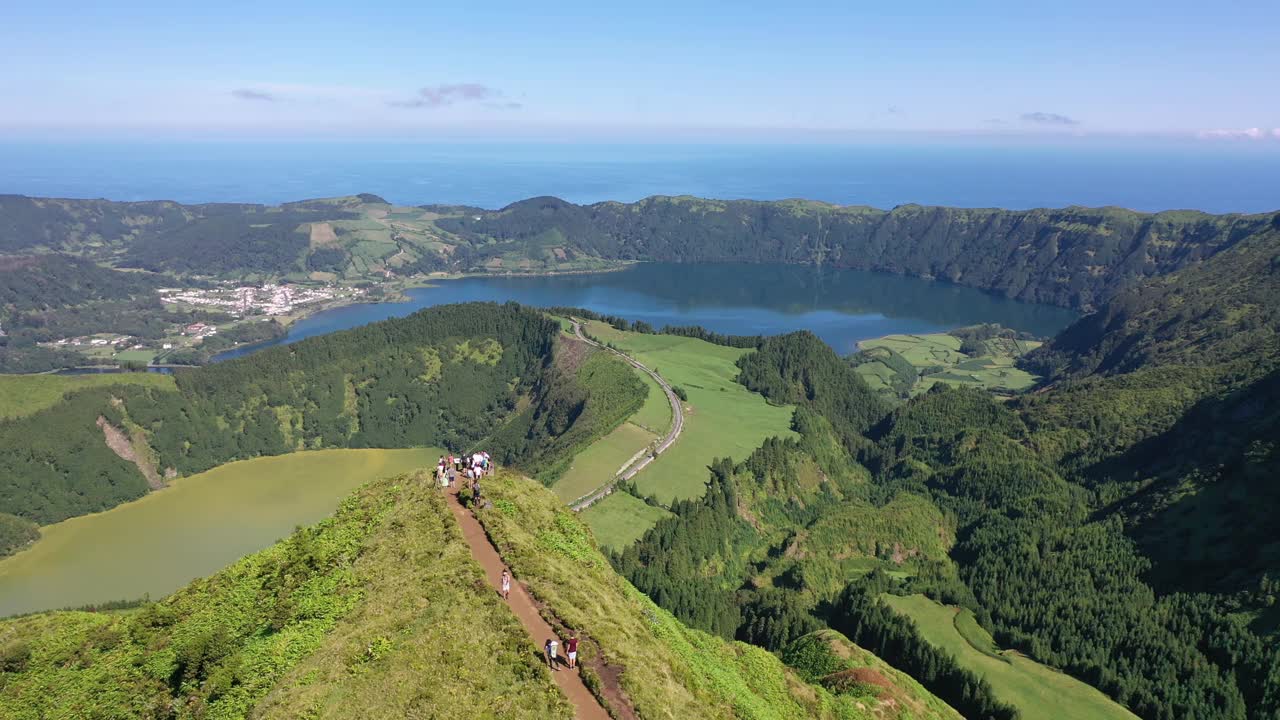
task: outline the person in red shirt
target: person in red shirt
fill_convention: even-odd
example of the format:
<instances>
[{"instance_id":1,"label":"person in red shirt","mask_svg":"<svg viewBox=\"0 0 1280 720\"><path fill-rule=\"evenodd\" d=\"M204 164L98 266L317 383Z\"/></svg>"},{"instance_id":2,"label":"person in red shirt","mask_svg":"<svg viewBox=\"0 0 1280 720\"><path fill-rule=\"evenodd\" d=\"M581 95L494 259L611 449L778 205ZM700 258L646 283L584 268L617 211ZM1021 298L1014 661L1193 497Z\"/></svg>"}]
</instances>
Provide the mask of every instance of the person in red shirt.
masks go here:
<instances>
[{"instance_id":1,"label":"person in red shirt","mask_svg":"<svg viewBox=\"0 0 1280 720\"><path fill-rule=\"evenodd\" d=\"M576 633L572 633L569 639L565 642L564 647L567 655L569 669L576 668L576 664L578 645L578 639Z\"/></svg>"}]
</instances>

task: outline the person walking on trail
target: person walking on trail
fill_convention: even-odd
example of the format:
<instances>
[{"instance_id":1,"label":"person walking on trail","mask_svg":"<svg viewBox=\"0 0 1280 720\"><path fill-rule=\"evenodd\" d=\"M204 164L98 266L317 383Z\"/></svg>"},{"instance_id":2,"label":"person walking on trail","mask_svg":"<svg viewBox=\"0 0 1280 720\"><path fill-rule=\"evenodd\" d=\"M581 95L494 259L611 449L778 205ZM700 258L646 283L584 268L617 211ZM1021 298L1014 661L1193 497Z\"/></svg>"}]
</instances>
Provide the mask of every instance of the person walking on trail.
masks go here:
<instances>
[{"instance_id":1,"label":"person walking on trail","mask_svg":"<svg viewBox=\"0 0 1280 720\"><path fill-rule=\"evenodd\" d=\"M571 633L570 637L565 643L565 649L568 661L568 667L573 670L576 666L578 643L578 639L575 633Z\"/></svg>"},{"instance_id":2,"label":"person walking on trail","mask_svg":"<svg viewBox=\"0 0 1280 720\"><path fill-rule=\"evenodd\" d=\"M544 648L547 656L548 667L553 671L558 671L558 642L555 638L551 638L546 641Z\"/></svg>"},{"instance_id":3,"label":"person walking on trail","mask_svg":"<svg viewBox=\"0 0 1280 720\"><path fill-rule=\"evenodd\" d=\"M509 596L511 584L511 574L508 568L504 568L501 576L500 593L503 599L508 600Z\"/></svg>"}]
</instances>

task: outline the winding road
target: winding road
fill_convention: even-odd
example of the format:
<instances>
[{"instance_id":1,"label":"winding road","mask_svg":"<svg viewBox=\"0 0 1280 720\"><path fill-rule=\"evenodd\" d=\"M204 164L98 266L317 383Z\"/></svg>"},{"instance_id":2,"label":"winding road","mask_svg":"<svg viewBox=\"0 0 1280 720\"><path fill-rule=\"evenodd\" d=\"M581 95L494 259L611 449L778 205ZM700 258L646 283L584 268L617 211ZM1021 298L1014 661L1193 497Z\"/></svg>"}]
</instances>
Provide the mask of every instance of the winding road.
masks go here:
<instances>
[{"instance_id":1,"label":"winding road","mask_svg":"<svg viewBox=\"0 0 1280 720\"><path fill-rule=\"evenodd\" d=\"M575 335L580 341L615 354L633 366L649 375L663 390L671 406L673 422L670 429L658 444L652 453L646 453L636 458L604 485L570 503L570 507L576 511L584 510L611 493L618 482L629 480L642 470L659 455L667 450L677 440L683 429L684 415L681 401L667 381L654 371L648 368L630 356L617 350L605 346L589 338L583 333L581 323L575 319L570 319Z\"/></svg>"}]
</instances>

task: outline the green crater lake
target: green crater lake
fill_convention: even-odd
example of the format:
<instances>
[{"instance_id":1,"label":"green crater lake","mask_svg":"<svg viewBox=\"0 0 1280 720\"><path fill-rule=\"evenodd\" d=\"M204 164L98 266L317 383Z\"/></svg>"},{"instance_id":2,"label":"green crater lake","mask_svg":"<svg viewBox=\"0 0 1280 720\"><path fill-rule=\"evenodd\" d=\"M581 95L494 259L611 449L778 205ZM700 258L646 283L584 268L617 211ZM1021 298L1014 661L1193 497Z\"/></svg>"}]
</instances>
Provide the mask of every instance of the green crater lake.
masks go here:
<instances>
[{"instance_id":1,"label":"green crater lake","mask_svg":"<svg viewBox=\"0 0 1280 720\"><path fill-rule=\"evenodd\" d=\"M32 547L0 562L0 616L139 597L146 594L158 599L197 577L205 576L290 534L296 526L312 524L331 514L342 498L366 481L432 466L443 451L431 449L398 450L320 450L234 462L197 475L175 480L169 487L102 513L74 518L41 528L41 538Z\"/></svg>"}]
</instances>

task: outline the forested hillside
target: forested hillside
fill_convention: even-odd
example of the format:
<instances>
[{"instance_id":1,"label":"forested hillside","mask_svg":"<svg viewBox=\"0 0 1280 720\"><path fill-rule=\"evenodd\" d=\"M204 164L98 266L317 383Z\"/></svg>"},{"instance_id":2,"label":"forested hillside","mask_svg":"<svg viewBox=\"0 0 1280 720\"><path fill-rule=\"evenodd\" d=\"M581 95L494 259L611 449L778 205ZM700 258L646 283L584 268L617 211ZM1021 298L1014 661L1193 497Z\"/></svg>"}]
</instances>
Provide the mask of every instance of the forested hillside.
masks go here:
<instances>
[{"instance_id":1,"label":"forested hillside","mask_svg":"<svg viewBox=\"0 0 1280 720\"><path fill-rule=\"evenodd\" d=\"M437 270L502 272L600 268L619 261L647 260L677 262L720 261L807 264L886 271L947 280L1026 300L1091 310L1136 282L1175 271L1231 247L1277 223L1277 215L1212 215L1188 211L1143 214L1116 208L1070 208L1015 211L907 205L888 210L805 201L728 201L681 197L653 197L631 204L605 202L583 207L550 197L528 199L496 211L446 206L399 207L371 194L270 206L239 204L180 205L167 202L119 203L102 200L42 199L0 195L0 252L60 251L83 255L113 265L204 276L306 277L308 271L369 278Z\"/></svg>"},{"instance_id":2,"label":"forested hillside","mask_svg":"<svg viewBox=\"0 0 1280 720\"><path fill-rule=\"evenodd\" d=\"M199 472L233 460L324 447L444 447L462 451L476 448L483 441L508 462L551 473L586 441L609 431L643 401L644 389L617 360L576 347L567 362L558 348L559 325L538 312L513 305L473 304L432 308L408 316L263 351L235 360L177 374L175 386L103 385L74 393L43 410L0 423L0 511L44 523L106 508L141 495L162 477ZM496 432L521 409L515 430ZM123 438L127 447L107 447L111 435Z\"/></svg>"},{"instance_id":3,"label":"forested hillside","mask_svg":"<svg viewBox=\"0 0 1280 720\"><path fill-rule=\"evenodd\" d=\"M840 629L911 674L967 714L1001 714L1006 688L985 686L924 645L917 631L881 602L882 593L919 594L968 610L998 643L1083 679L1144 718L1275 718L1280 711L1280 649L1276 606L1280 575L1280 539L1273 520L1280 508L1277 486L1280 391L1275 317L1280 310L1280 234L1270 227L1205 261L1138 286L1064 333L1026 361L1051 374L1052 386L1004 405L982 391L938 386L887 414L849 366L822 355L826 347L801 334L768 340L743 360L741 380L776 402L799 403L794 422L800 441L768 443L743 464L717 463L704 498L672 507L674 515L614 559L619 570L692 625L780 649L819 623Z\"/></svg>"},{"instance_id":4,"label":"forested hillside","mask_svg":"<svg viewBox=\"0 0 1280 720\"><path fill-rule=\"evenodd\" d=\"M1212 255L1266 229L1276 216L1218 216L1182 211L1150 215L1114 208L1078 208L1020 211L903 206L890 211L796 200L772 202L707 200L689 197L654 197L630 204L607 202L582 207L554 198L536 198L516 203L494 213L457 213L437 221L438 226L474 243L489 239L512 244L555 236L557 243L603 258L681 262L714 261L804 263L884 271L936 278L995 291L1022 300L1091 309L1133 282L1169 272Z\"/></svg>"}]
</instances>

